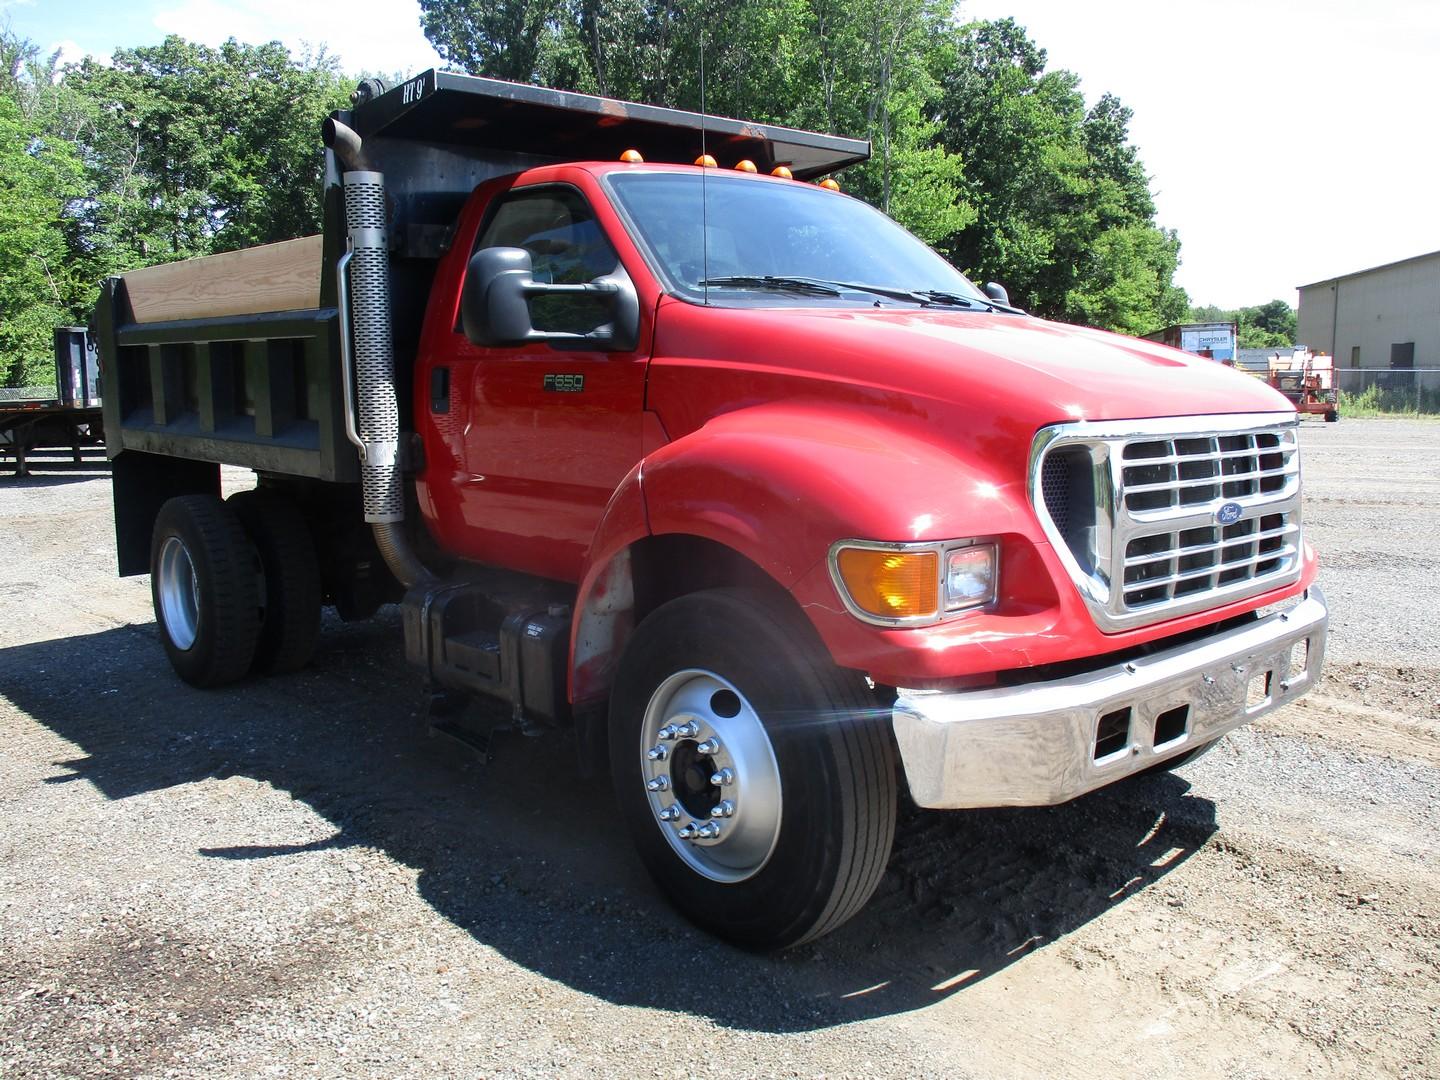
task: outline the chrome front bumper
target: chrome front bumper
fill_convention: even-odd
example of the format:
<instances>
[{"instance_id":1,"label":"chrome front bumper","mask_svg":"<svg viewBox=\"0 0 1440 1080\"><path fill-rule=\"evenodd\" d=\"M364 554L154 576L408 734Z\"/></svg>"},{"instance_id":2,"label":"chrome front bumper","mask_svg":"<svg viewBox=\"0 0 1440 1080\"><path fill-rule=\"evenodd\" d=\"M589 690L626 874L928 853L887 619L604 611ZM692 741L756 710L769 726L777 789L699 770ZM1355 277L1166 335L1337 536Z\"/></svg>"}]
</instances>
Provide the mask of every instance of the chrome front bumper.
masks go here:
<instances>
[{"instance_id":1,"label":"chrome front bumper","mask_svg":"<svg viewBox=\"0 0 1440 1080\"><path fill-rule=\"evenodd\" d=\"M1321 591L1313 586L1297 606L1225 633L1081 675L1019 686L972 691L932 692L901 689L893 710L893 724L911 793L917 805L934 808L1056 805L1213 741L1233 729L1304 694L1318 681L1324 658L1328 613ZM1097 749L1097 732L1108 736ZM1156 742L1157 718L1162 742Z\"/></svg>"}]
</instances>

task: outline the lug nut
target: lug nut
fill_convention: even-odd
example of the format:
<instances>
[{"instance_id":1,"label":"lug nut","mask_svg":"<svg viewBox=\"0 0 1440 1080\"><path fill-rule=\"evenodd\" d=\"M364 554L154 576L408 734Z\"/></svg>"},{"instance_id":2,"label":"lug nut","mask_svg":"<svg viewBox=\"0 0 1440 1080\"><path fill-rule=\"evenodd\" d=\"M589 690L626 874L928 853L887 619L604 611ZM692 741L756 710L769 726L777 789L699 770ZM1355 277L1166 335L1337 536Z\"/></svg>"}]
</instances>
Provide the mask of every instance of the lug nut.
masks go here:
<instances>
[{"instance_id":1,"label":"lug nut","mask_svg":"<svg viewBox=\"0 0 1440 1080\"><path fill-rule=\"evenodd\" d=\"M661 728L658 733L659 740L668 741L676 738L679 730L675 724L670 724Z\"/></svg>"},{"instance_id":2,"label":"lug nut","mask_svg":"<svg viewBox=\"0 0 1440 1080\"><path fill-rule=\"evenodd\" d=\"M692 721L677 726L677 733L680 738L694 738L700 734L700 726L697 721Z\"/></svg>"},{"instance_id":3,"label":"lug nut","mask_svg":"<svg viewBox=\"0 0 1440 1080\"><path fill-rule=\"evenodd\" d=\"M711 809L710 814L712 818L728 818L734 815L735 809L733 802L728 800L723 800Z\"/></svg>"},{"instance_id":4,"label":"lug nut","mask_svg":"<svg viewBox=\"0 0 1440 1080\"><path fill-rule=\"evenodd\" d=\"M647 758L651 761L662 761L666 759L668 755L667 748L661 745L657 745L647 750Z\"/></svg>"},{"instance_id":5,"label":"lug nut","mask_svg":"<svg viewBox=\"0 0 1440 1080\"><path fill-rule=\"evenodd\" d=\"M672 804L661 809L658 814L659 818L664 821L672 821L678 819L681 813L679 806Z\"/></svg>"},{"instance_id":6,"label":"lug nut","mask_svg":"<svg viewBox=\"0 0 1440 1080\"><path fill-rule=\"evenodd\" d=\"M713 774L710 778L711 785L722 787L729 786L734 783L734 771L727 767L721 769Z\"/></svg>"},{"instance_id":7,"label":"lug nut","mask_svg":"<svg viewBox=\"0 0 1440 1080\"><path fill-rule=\"evenodd\" d=\"M695 830L695 836L699 839L712 839L717 838L720 834L721 828L719 824L713 821L706 823Z\"/></svg>"},{"instance_id":8,"label":"lug nut","mask_svg":"<svg viewBox=\"0 0 1440 1080\"><path fill-rule=\"evenodd\" d=\"M693 839L697 836L699 831L692 821L679 829L678 836L683 839Z\"/></svg>"},{"instance_id":9,"label":"lug nut","mask_svg":"<svg viewBox=\"0 0 1440 1080\"><path fill-rule=\"evenodd\" d=\"M646 785L648 791L653 792L659 792L669 790L669 777L661 776L649 780Z\"/></svg>"},{"instance_id":10,"label":"lug nut","mask_svg":"<svg viewBox=\"0 0 1440 1080\"><path fill-rule=\"evenodd\" d=\"M713 755L718 753L721 747L720 742L717 737L712 737L697 744L696 749L697 753L704 755Z\"/></svg>"}]
</instances>

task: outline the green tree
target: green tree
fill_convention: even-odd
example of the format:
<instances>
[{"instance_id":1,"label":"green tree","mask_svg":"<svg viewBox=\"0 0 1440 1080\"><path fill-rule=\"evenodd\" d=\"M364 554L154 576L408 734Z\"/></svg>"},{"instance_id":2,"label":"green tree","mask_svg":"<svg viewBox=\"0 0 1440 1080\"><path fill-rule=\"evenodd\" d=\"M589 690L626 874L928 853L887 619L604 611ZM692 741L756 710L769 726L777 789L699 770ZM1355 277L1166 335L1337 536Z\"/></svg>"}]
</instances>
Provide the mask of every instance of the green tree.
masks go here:
<instances>
[{"instance_id":1,"label":"green tree","mask_svg":"<svg viewBox=\"0 0 1440 1080\"><path fill-rule=\"evenodd\" d=\"M98 277L137 265L292 238L318 230L322 154L317 131L322 118L347 100L336 65L324 55L296 59L277 41L256 47L229 41L215 50L171 36L158 46L117 51L109 66L87 59L64 80L86 110L87 120L79 136L89 176L89 197L77 211L77 243Z\"/></svg>"},{"instance_id":2,"label":"green tree","mask_svg":"<svg viewBox=\"0 0 1440 1080\"><path fill-rule=\"evenodd\" d=\"M953 59L943 74L943 145L965 157L966 194L978 212L973 223L941 243L953 260L976 276L1004 281L1013 299L1038 314L1134 333L1146 332L1183 316L1188 300L1172 280L1179 261L1179 237L1156 226L1147 177L1127 134L1131 112L1113 95L1104 95L1087 111L1077 76L1065 70L1046 71L1047 56L1013 19L970 24L955 31Z\"/></svg>"},{"instance_id":3,"label":"green tree","mask_svg":"<svg viewBox=\"0 0 1440 1080\"><path fill-rule=\"evenodd\" d=\"M1297 327L1297 311L1284 301L1277 299L1262 305L1242 309L1239 314L1240 332L1241 339L1255 340L1257 344L1246 344L1241 347L1267 348L1293 345L1296 339Z\"/></svg>"},{"instance_id":4,"label":"green tree","mask_svg":"<svg viewBox=\"0 0 1440 1080\"><path fill-rule=\"evenodd\" d=\"M53 379L52 328L75 320L76 286L68 259L68 244L60 223L68 202L81 194L82 171L68 144L49 138L23 111L12 93L0 94L0 313L0 383L7 387L49 385Z\"/></svg>"},{"instance_id":5,"label":"green tree","mask_svg":"<svg viewBox=\"0 0 1440 1080\"><path fill-rule=\"evenodd\" d=\"M1239 348L1287 348L1295 343L1297 331L1297 313L1287 302L1277 299L1261 305L1228 310L1212 305L1190 307L1186 318L1189 322L1232 322L1237 324L1237 343Z\"/></svg>"},{"instance_id":6,"label":"green tree","mask_svg":"<svg viewBox=\"0 0 1440 1080\"><path fill-rule=\"evenodd\" d=\"M519 82L531 82L539 71L541 55L552 32L551 23L559 12L560 0L420 0L422 29L446 63L473 73Z\"/></svg>"}]
</instances>

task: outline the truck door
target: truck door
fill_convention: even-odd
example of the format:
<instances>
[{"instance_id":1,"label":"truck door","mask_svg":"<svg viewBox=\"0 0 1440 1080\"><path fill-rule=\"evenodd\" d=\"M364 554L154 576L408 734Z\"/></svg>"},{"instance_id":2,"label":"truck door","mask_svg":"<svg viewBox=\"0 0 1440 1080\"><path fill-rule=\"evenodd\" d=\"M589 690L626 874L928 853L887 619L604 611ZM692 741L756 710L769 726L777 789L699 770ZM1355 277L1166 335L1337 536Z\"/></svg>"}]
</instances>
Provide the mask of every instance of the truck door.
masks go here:
<instances>
[{"instance_id":1,"label":"truck door","mask_svg":"<svg viewBox=\"0 0 1440 1080\"><path fill-rule=\"evenodd\" d=\"M640 457L646 364L645 344L636 352L618 353L542 343L490 349L472 344L455 328L452 388L466 417L457 456L465 463L458 506L464 535L449 537L462 555L554 578L578 580L583 556L610 496ZM524 247L532 256L535 280L574 285L617 271L620 260L582 193L569 185L554 184L513 190L500 198L480 230L476 247ZM584 333L610 321L610 309L600 297L559 295L535 297L530 307L535 329Z\"/></svg>"}]
</instances>

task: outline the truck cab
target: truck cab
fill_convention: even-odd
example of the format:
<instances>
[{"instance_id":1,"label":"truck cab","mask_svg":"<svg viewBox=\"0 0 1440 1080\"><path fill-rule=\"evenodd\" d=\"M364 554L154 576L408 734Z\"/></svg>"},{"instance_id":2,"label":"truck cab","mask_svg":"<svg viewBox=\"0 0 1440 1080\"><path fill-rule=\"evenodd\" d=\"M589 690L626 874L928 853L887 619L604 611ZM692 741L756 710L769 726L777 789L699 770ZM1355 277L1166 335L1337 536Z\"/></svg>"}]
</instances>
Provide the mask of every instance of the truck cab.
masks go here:
<instances>
[{"instance_id":1,"label":"truck cab","mask_svg":"<svg viewBox=\"0 0 1440 1080\"><path fill-rule=\"evenodd\" d=\"M1064 803L1100 786L1194 759L1230 730L1308 691L1322 668L1327 614L1301 524L1300 457L1293 406L1259 381L1158 344L1036 319L971 281L883 214L821 179L864 157L864 143L431 72L328 121L327 217L314 306L146 321L147 273L108 284L100 318L122 572L151 572L162 639L181 676L204 686L305 663L322 601L351 616L396 599L404 611L404 656L423 673L437 727L471 738L496 724L457 707L472 696L503 702L502 721L529 731L572 730L583 766L611 773L618 813L659 886L696 923L749 947L783 948L828 932L860 909L884 873L901 786L919 806L941 809ZM215 497L219 462L255 468L260 485L234 508Z\"/></svg>"}]
</instances>

